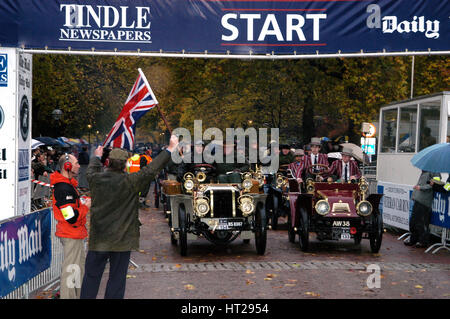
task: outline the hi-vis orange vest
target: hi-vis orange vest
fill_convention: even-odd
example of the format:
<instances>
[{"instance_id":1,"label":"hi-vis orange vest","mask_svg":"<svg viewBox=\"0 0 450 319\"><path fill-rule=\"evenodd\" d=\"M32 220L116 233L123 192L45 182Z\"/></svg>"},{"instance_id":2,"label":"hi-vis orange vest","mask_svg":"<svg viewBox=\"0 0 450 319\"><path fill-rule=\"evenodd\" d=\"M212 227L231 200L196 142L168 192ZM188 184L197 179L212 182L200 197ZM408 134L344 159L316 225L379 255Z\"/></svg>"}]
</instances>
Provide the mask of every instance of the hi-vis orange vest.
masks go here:
<instances>
[{"instance_id":1,"label":"hi-vis orange vest","mask_svg":"<svg viewBox=\"0 0 450 319\"><path fill-rule=\"evenodd\" d=\"M139 154L135 154L127 160L126 167L128 173L132 173L137 172L140 170L140 156Z\"/></svg>"},{"instance_id":2,"label":"hi-vis orange vest","mask_svg":"<svg viewBox=\"0 0 450 319\"><path fill-rule=\"evenodd\" d=\"M146 159L147 163L147 166L152 160L153 159L149 156L145 154L144 154L140 156L142 157L140 158L144 157Z\"/></svg>"}]
</instances>

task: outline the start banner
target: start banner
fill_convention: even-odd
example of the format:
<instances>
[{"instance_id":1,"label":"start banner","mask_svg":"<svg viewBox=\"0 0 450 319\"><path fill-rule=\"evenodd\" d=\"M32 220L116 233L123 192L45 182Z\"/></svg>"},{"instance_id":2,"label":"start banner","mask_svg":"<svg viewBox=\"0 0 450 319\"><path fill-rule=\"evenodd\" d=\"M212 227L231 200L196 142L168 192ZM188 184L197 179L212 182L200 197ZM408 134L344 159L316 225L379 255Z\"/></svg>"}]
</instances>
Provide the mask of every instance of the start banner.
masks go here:
<instances>
[{"instance_id":1,"label":"start banner","mask_svg":"<svg viewBox=\"0 0 450 319\"><path fill-rule=\"evenodd\" d=\"M0 297L7 295L43 271L50 267L51 259L51 209L45 209L0 224Z\"/></svg>"},{"instance_id":2,"label":"start banner","mask_svg":"<svg viewBox=\"0 0 450 319\"><path fill-rule=\"evenodd\" d=\"M35 49L53 49L76 50L165 52L250 54L307 54L371 52L450 51L449 10L450 0L274 0L270 1L256 0L132 0L1 0L0 5L0 46L5 47L19 47Z\"/></svg>"}]
</instances>

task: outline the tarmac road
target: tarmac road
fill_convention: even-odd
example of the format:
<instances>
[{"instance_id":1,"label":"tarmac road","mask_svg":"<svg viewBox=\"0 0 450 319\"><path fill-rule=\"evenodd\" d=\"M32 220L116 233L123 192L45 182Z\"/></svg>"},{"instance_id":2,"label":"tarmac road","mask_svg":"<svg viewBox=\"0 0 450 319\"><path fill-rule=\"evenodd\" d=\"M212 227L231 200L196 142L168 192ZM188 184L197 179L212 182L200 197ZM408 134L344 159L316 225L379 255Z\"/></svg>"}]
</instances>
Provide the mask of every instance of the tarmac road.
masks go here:
<instances>
[{"instance_id":1,"label":"tarmac road","mask_svg":"<svg viewBox=\"0 0 450 319\"><path fill-rule=\"evenodd\" d=\"M126 298L213 299L228 298L237 299L272 298L276 299L323 298L450 298L450 252L443 250L434 255L424 253L424 249L405 247L395 234L384 233L382 246L379 254L371 254L368 240L363 240L361 245L355 246L352 241L348 242L319 241L311 234L311 247L308 253L301 252L298 246L298 236L295 244L288 242L286 227L281 224L278 231L268 230L267 250L264 256L257 256L253 239L247 245L239 238L226 247L215 246L203 238L193 241L188 241L188 256L181 258L177 247L170 243L169 228L161 210L152 208L146 211L141 210L140 217L142 223L140 251L132 253L132 259L139 267L131 267L127 283ZM372 287L376 283L372 277L368 280L373 284L368 288L367 281L374 271L367 272L367 266L372 264L380 267L380 288ZM103 279L102 286L106 285Z\"/></svg>"},{"instance_id":2,"label":"tarmac road","mask_svg":"<svg viewBox=\"0 0 450 319\"><path fill-rule=\"evenodd\" d=\"M129 299L301 299L333 298L404 299L414 298L427 299L450 299L450 252L443 250L434 255L424 253L424 249L405 247L402 241L397 240L398 235L385 232L380 253L371 254L368 239L363 239L361 245L355 246L352 241L347 242L319 241L311 234L310 252L304 253L299 250L297 236L295 244L288 242L286 227L281 218L279 231L268 230L267 250L264 256L257 256L253 238L248 245L238 238L228 246L224 247L215 246L203 238L193 241L188 241L188 257L180 257L177 246L171 245L168 225L161 210L152 208L140 211L141 229L141 241L140 250L132 253L131 258L138 268L130 265L125 296ZM109 271L105 271L99 292L98 299L103 297ZM48 294L38 292L35 298L48 298ZM367 271L370 264L376 269ZM379 282L375 280L379 268Z\"/></svg>"}]
</instances>

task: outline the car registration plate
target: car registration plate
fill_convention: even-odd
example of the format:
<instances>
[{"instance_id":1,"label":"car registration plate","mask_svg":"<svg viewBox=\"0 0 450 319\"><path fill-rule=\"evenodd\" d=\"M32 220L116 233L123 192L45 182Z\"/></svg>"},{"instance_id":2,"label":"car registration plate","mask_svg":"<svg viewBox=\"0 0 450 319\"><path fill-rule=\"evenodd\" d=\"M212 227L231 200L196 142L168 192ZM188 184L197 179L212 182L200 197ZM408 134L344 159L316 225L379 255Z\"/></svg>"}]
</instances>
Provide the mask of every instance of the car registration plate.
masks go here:
<instances>
[{"instance_id":1,"label":"car registration plate","mask_svg":"<svg viewBox=\"0 0 450 319\"><path fill-rule=\"evenodd\" d=\"M201 221L207 224L211 230L231 230L238 229L242 228L243 224L243 220L241 219L219 218L202 218Z\"/></svg>"},{"instance_id":2,"label":"car registration plate","mask_svg":"<svg viewBox=\"0 0 450 319\"><path fill-rule=\"evenodd\" d=\"M348 227L333 227L332 230L334 239L349 240L352 238L350 232L350 228Z\"/></svg>"}]
</instances>

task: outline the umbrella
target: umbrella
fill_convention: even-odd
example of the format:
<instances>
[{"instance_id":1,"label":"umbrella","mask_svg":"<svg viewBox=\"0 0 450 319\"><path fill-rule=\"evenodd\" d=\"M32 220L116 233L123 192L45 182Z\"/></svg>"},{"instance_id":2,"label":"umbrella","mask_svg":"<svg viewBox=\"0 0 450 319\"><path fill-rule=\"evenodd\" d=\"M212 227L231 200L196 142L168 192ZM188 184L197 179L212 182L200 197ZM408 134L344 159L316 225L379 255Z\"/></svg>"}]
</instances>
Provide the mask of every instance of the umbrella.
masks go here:
<instances>
[{"instance_id":1,"label":"umbrella","mask_svg":"<svg viewBox=\"0 0 450 319\"><path fill-rule=\"evenodd\" d=\"M361 147L355 144L351 143L343 143L339 145L342 146L344 146L349 148L352 150L352 154L354 158L366 164L368 163L367 155L365 154L364 153Z\"/></svg>"},{"instance_id":2,"label":"umbrella","mask_svg":"<svg viewBox=\"0 0 450 319\"><path fill-rule=\"evenodd\" d=\"M33 150L37 148L42 145L46 145L45 144L38 140L34 139L32 139L31 147Z\"/></svg>"},{"instance_id":3,"label":"umbrella","mask_svg":"<svg viewBox=\"0 0 450 319\"><path fill-rule=\"evenodd\" d=\"M327 154L328 158L342 159L342 154L339 152L331 152L333 153L329 153Z\"/></svg>"},{"instance_id":4,"label":"umbrella","mask_svg":"<svg viewBox=\"0 0 450 319\"><path fill-rule=\"evenodd\" d=\"M411 162L414 166L420 169L425 171L439 173L443 172L446 173L450 173L450 143L441 143L439 144L435 144L424 149L412 157Z\"/></svg>"},{"instance_id":5,"label":"umbrella","mask_svg":"<svg viewBox=\"0 0 450 319\"><path fill-rule=\"evenodd\" d=\"M69 147L71 146L68 144L53 138L49 137L37 137L36 140L38 140L46 145L51 146Z\"/></svg>"}]
</instances>

